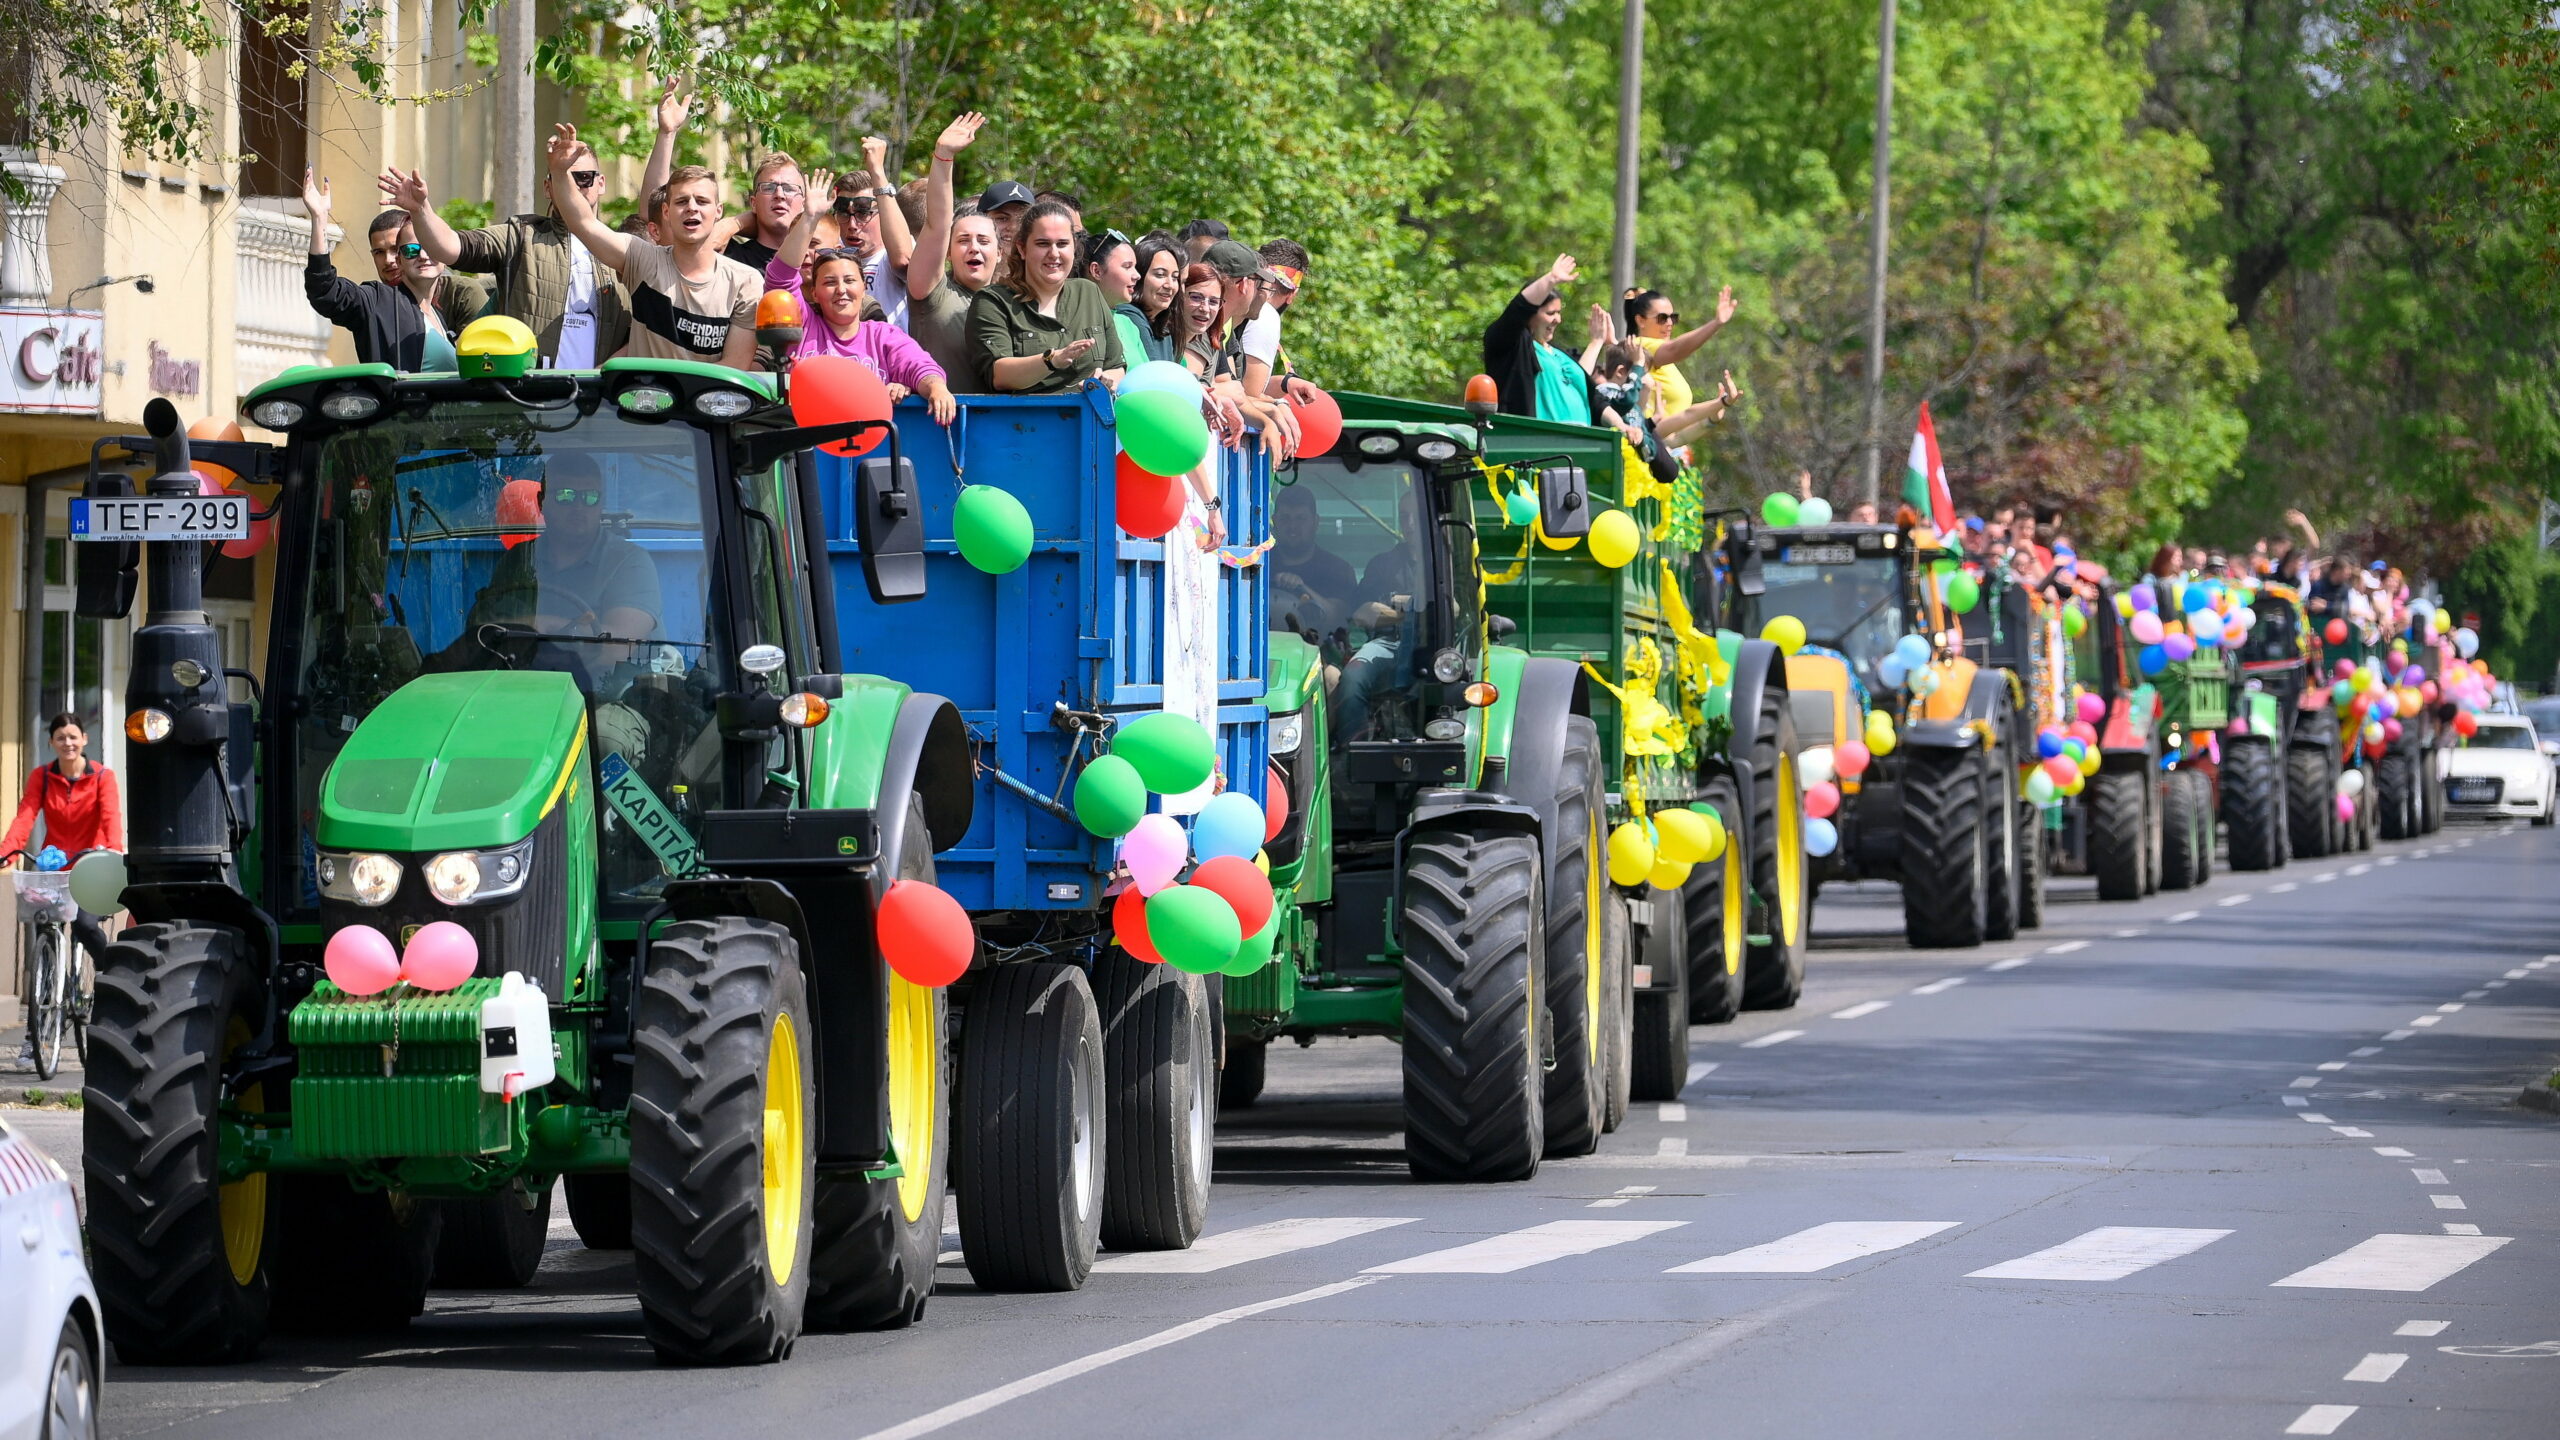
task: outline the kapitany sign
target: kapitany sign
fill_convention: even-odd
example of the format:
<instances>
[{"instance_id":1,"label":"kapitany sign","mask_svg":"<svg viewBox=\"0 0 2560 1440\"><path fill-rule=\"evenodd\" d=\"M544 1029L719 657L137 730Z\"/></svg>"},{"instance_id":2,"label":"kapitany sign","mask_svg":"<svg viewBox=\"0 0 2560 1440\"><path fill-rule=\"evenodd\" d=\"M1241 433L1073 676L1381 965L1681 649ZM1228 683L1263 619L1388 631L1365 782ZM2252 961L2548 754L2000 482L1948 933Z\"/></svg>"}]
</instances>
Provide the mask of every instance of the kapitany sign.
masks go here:
<instances>
[{"instance_id":1,"label":"kapitany sign","mask_svg":"<svg viewBox=\"0 0 2560 1440\"><path fill-rule=\"evenodd\" d=\"M0 411L21 413L98 414L102 403L102 381L105 367L102 318L98 312L0 308Z\"/></svg>"}]
</instances>

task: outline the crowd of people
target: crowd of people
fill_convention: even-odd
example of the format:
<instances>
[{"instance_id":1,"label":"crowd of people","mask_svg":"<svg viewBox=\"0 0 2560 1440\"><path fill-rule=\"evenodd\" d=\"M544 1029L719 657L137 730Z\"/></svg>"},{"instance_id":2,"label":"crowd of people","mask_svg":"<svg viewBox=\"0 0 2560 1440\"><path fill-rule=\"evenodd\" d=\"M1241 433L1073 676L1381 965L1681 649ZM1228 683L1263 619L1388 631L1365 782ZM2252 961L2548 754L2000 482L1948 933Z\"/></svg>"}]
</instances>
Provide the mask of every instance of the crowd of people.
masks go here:
<instances>
[{"instance_id":1,"label":"crowd of people","mask_svg":"<svg viewBox=\"0 0 2560 1440\"><path fill-rule=\"evenodd\" d=\"M1729 413L1741 396L1729 370L1723 373L1716 395L1699 402L1679 366L1734 319L1738 306L1730 286L1721 291L1713 319L1682 332L1676 302L1653 289L1628 289L1616 314L1600 303L1591 305L1583 350L1577 356L1555 344L1564 309L1564 292L1579 276L1578 261L1567 253L1520 289L1484 332L1481 352L1486 374L1495 380L1502 413L1618 430L1661 476L1678 471L1686 447Z\"/></svg>"}]
</instances>

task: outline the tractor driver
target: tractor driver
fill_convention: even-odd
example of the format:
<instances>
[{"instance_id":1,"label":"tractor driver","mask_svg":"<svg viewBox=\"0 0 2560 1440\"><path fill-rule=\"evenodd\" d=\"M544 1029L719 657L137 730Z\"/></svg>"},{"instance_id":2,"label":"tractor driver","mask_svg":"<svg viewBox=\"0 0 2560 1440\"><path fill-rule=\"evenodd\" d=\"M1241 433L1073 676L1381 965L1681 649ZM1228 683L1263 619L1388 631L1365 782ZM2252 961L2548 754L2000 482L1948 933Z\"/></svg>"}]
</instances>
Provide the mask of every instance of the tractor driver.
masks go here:
<instances>
[{"instance_id":1,"label":"tractor driver","mask_svg":"<svg viewBox=\"0 0 2560 1440\"><path fill-rule=\"evenodd\" d=\"M1273 547L1264 562L1271 571L1271 611L1279 628L1328 634L1346 618L1346 607L1358 583L1348 562L1314 543L1320 521L1314 495L1302 485L1281 487L1272 504Z\"/></svg>"},{"instance_id":2,"label":"tractor driver","mask_svg":"<svg viewBox=\"0 0 2560 1440\"><path fill-rule=\"evenodd\" d=\"M498 503L498 523L512 532L520 525L535 532L530 540L510 543L472 607L470 627L473 634L493 624L563 635L603 635L638 641L650 637L657 627L662 598L656 566L639 546L603 526L603 476L594 456L579 450L549 455L543 481L508 481ZM586 668L594 672L627 657L628 646L599 647Z\"/></svg>"}]
</instances>

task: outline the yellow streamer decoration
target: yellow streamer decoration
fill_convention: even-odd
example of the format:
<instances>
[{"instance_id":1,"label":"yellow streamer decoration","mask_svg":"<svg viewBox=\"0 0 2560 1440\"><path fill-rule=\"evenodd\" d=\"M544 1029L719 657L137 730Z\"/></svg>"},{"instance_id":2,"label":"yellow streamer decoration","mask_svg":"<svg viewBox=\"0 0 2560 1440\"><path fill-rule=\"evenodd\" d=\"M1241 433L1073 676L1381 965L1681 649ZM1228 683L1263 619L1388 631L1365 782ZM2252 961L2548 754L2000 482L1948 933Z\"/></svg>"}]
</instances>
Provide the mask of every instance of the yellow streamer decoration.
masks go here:
<instances>
[{"instance_id":1,"label":"yellow streamer decoration","mask_svg":"<svg viewBox=\"0 0 2560 1440\"><path fill-rule=\"evenodd\" d=\"M1633 641L1627 654L1625 686L1614 685L1586 660L1582 666L1591 679L1618 700L1620 708L1620 752L1628 758L1677 756L1687 745L1688 729L1679 717L1657 697L1663 669L1660 653L1650 641Z\"/></svg>"}]
</instances>

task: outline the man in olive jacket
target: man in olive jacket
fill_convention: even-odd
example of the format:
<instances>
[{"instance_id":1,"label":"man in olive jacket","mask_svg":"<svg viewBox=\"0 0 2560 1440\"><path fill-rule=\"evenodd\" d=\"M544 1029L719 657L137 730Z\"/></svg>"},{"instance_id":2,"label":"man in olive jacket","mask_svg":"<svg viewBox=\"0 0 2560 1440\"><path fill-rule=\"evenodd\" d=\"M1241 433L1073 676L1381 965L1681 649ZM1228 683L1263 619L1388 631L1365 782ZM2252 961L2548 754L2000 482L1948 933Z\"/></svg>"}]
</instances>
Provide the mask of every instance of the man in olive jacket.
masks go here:
<instances>
[{"instance_id":1,"label":"man in olive jacket","mask_svg":"<svg viewBox=\"0 0 2560 1440\"><path fill-rule=\"evenodd\" d=\"M458 271L496 275L491 313L512 316L535 332L542 368L593 369L619 352L629 336L630 306L618 279L569 234L554 205L541 215L520 215L485 228L457 233L433 208L422 173L392 170L381 176L380 185L388 201L408 213L427 255ZM602 191L601 172L583 169L571 177L593 198ZM548 201L551 182L545 169L544 193Z\"/></svg>"}]
</instances>

